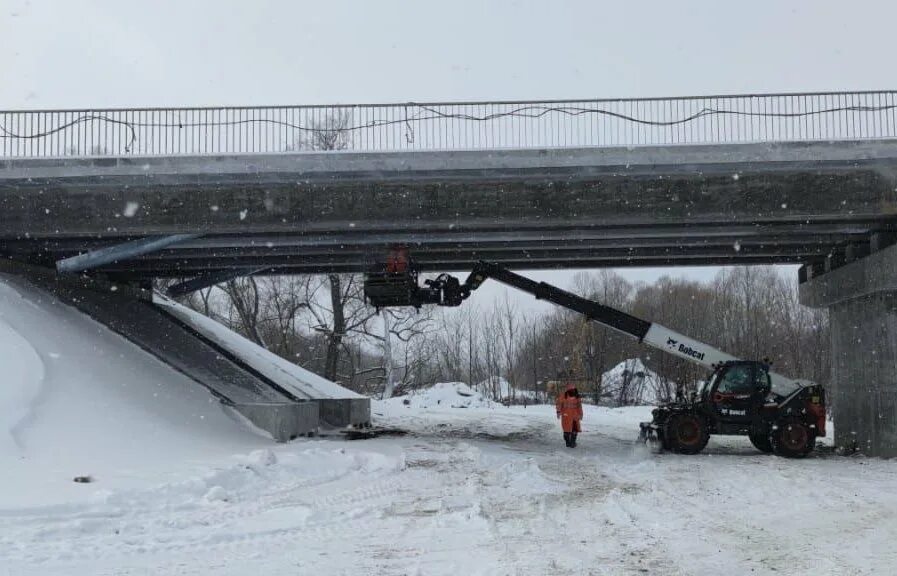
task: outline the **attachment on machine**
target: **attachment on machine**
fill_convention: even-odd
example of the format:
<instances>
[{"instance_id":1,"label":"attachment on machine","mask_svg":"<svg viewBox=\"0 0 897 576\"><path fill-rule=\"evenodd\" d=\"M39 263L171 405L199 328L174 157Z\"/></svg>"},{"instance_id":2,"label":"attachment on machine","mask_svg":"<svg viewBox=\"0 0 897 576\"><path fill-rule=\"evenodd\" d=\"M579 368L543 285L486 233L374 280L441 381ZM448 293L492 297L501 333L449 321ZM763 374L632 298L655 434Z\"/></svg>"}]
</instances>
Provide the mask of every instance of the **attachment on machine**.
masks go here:
<instances>
[{"instance_id":1,"label":"attachment on machine","mask_svg":"<svg viewBox=\"0 0 897 576\"><path fill-rule=\"evenodd\" d=\"M364 294L367 301L378 310L387 307L410 306L418 308L426 304L434 304L444 306L459 306L470 294L470 289L456 278L447 274L441 274L434 279L424 280L424 287L419 286L419 276L409 255L406 247L401 246L391 250L385 263L381 263L369 269L365 276L364 285Z\"/></svg>"}]
</instances>

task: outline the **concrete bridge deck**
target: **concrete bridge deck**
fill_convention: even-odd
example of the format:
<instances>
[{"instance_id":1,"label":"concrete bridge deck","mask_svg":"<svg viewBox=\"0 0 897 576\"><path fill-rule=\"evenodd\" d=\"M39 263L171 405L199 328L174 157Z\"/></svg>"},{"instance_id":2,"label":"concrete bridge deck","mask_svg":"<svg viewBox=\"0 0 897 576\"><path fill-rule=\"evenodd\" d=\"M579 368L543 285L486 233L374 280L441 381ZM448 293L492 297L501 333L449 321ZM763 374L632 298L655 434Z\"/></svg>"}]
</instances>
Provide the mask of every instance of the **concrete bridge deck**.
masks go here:
<instances>
[{"instance_id":1,"label":"concrete bridge deck","mask_svg":"<svg viewBox=\"0 0 897 576\"><path fill-rule=\"evenodd\" d=\"M188 233L203 235L133 261L110 265L105 269L137 276L182 276L204 271L246 267L284 273L360 270L394 244L407 244L422 270L464 269L480 258L499 261L513 267L539 268L650 265L808 262L867 239L870 234L897 228L897 140L660 147L368 153L341 152L215 157L32 159L0 161L0 252L17 259L50 264L63 257L137 237Z\"/></svg>"}]
</instances>

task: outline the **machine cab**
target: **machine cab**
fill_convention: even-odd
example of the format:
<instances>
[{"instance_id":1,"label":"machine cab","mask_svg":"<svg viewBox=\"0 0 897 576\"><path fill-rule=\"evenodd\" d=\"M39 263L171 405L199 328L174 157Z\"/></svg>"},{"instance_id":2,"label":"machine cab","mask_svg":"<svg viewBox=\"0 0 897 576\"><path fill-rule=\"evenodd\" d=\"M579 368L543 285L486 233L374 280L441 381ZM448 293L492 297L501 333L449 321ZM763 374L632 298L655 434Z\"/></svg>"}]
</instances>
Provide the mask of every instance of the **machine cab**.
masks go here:
<instances>
[{"instance_id":1,"label":"machine cab","mask_svg":"<svg viewBox=\"0 0 897 576\"><path fill-rule=\"evenodd\" d=\"M704 400L716 414L720 420L736 423L747 423L755 418L759 409L764 403L771 390L771 382L768 365L754 361L734 361L725 363L717 367L711 376L708 386L703 390Z\"/></svg>"}]
</instances>

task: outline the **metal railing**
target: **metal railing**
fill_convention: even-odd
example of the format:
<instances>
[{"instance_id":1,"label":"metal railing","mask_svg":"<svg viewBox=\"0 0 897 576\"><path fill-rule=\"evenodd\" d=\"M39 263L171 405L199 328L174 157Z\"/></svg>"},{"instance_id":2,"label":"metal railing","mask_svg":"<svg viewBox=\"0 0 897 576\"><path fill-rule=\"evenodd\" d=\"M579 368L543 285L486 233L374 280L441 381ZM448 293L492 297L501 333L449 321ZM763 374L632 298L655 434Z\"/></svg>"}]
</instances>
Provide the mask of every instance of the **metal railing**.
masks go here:
<instances>
[{"instance_id":1,"label":"metal railing","mask_svg":"<svg viewBox=\"0 0 897 576\"><path fill-rule=\"evenodd\" d=\"M386 151L667 145L897 138L897 91L779 94L663 98L547 101L427 103L310 106L109 109L0 111L0 157L145 156L279 153L316 150Z\"/></svg>"}]
</instances>

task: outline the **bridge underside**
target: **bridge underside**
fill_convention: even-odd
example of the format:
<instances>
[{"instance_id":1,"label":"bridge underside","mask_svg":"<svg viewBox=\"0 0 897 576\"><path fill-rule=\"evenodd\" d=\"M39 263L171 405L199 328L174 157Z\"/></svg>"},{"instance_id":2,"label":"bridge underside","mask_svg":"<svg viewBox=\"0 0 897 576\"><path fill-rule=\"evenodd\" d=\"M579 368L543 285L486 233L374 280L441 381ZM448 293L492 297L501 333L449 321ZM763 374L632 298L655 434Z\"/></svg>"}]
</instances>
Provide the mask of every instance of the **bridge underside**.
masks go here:
<instances>
[{"instance_id":1,"label":"bridge underside","mask_svg":"<svg viewBox=\"0 0 897 576\"><path fill-rule=\"evenodd\" d=\"M602 267L802 263L822 258L846 246L867 241L871 232L891 227L887 222L854 220L850 222L768 223L749 225L710 223L679 228L643 226L631 226L523 231L514 233L501 230L493 233L481 229L468 233L385 233L308 235L304 234L207 235L156 253L103 266L99 270L143 277L173 277L244 268L267 274L347 272L361 271L386 255L390 246L407 245L420 271L465 270L479 260L499 261L512 268L531 269ZM3 240L3 253L16 259L51 266L61 258L126 241L129 237L95 239L91 238L22 240Z\"/></svg>"},{"instance_id":2,"label":"bridge underside","mask_svg":"<svg viewBox=\"0 0 897 576\"><path fill-rule=\"evenodd\" d=\"M0 254L39 265L136 238L180 234L203 235L138 258L109 264L103 270L133 277L189 276L207 272L246 268L271 273L359 271L381 258L391 246L406 244L421 271L466 269L479 259L495 260L515 269L820 262L828 256L868 244L871 235L897 229L897 141L849 142L519 151L381 153L311 153L264 156L30 160L0 161Z\"/></svg>"}]
</instances>

